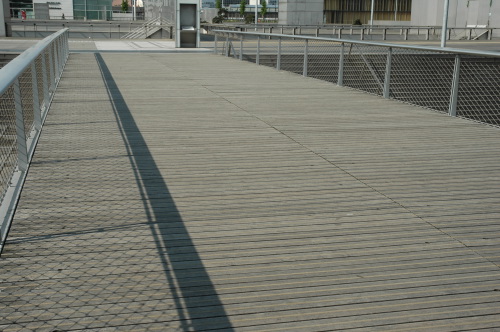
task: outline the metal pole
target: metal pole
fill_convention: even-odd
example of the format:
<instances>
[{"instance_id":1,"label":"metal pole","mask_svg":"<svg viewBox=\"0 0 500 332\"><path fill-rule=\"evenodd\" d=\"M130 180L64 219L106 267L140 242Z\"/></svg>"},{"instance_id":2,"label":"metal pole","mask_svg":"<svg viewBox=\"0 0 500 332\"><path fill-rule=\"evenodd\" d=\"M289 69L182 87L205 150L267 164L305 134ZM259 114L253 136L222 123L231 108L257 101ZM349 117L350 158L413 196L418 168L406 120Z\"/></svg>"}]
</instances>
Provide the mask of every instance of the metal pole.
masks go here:
<instances>
[{"instance_id":1,"label":"metal pole","mask_svg":"<svg viewBox=\"0 0 500 332\"><path fill-rule=\"evenodd\" d=\"M259 0L255 0L255 20L256 30L257 32L258 16L258 4Z\"/></svg>"},{"instance_id":2,"label":"metal pole","mask_svg":"<svg viewBox=\"0 0 500 332\"><path fill-rule=\"evenodd\" d=\"M343 86L343 82L344 64L344 50L345 46L344 43L341 43L341 47L339 63L338 76L337 86Z\"/></svg>"},{"instance_id":3,"label":"metal pole","mask_svg":"<svg viewBox=\"0 0 500 332\"><path fill-rule=\"evenodd\" d=\"M398 0L396 0L395 3L395 12L394 21L397 21L397 17L398 5Z\"/></svg>"},{"instance_id":4,"label":"metal pole","mask_svg":"<svg viewBox=\"0 0 500 332\"><path fill-rule=\"evenodd\" d=\"M308 39L305 39L304 52L303 72L303 76L306 77L308 76Z\"/></svg>"},{"instance_id":5,"label":"metal pole","mask_svg":"<svg viewBox=\"0 0 500 332\"><path fill-rule=\"evenodd\" d=\"M214 54L217 54L218 42L218 36L219 35L215 34L214 45Z\"/></svg>"},{"instance_id":6,"label":"metal pole","mask_svg":"<svg viewBox=\"0 0 500 332\"><path fill-rule=\"evenodd\" d=\"M457 106L458 97L459 83L460 74L461 56L457 54L455 58L455 61L453 77L453 81L450 99L449 110L449 115L452 116L456 116Z\"/></svg>"},{"instance_id":7,"label":"metal pole","mask_svg":"<svg viewBox=\"0 0 500 332\"><path fill-rule=\"evenodd\" d=\"M34 121L35 129L39 131L41 128L41 111L39 98L38 83L37 70L36 65L36 61L33 61L31 65L32 86L33 100L33 105Z\"/></svg>"},{"instance_id":8,"label":"metal pole","mask_svg":"<svg viewBox=\"0 0 500 332\"><path fill-rule=\"evenodd\" d=\"M243 35L241 35L240 38L240 49L239 60L243 60Z\"/></svg>"},{"instance_id":9,"label":"metal pole","mask_svg":"<svg viewBox=\"0 0 500 332\"><path fill-rule=\"evenodd\" d=\"M372 0L371 5L371 13L370 26L373 27L374 13L374 1L376 0Z\"/></svg>"},{"instance_id":10,"label":"metal pole","mask_svg":"<svg viewBox=\"0 0 500 332\"><path fill-rule=\"evenodd\" d=\"M279 70L281 69L281 49L282 39L280 36L278 42L278 47L277 60L276 69Z\"/></svg>"},{"instance_id":11,"label":"metal pole","mask_svg":"<svg viewBox=\"0 0 500 332\"><path fill-rule=\"evenodd\" d=\"M257 41L256 59L256 64L259 65L260 63L260 43L261 39L259 35Z\"/></svg>"},{"instance_id":12,"label":"metal pole","mask_svg":"<svg viewBox=\"0 0 500 332\"><path fill-rule=\"evenodd\" d=\"M442 25L441 42L441 47L446 47L447 28L448 24L448 18L449 4L449 0L445 0L444 5L443 21Z\"/></svg>"},{"instance_id":13,"label":"metal pole","mask_svg":"<svg viewBox=\"0 0 500 332\"><path fill-rule=\"evenodd\" d=\"M387 99L391 98L390 97L390 83L391 77L392 57L392 47L390 47L388 51L387 57L386 68L384 84L383 97Z\"/></svg>"}]
</instances>

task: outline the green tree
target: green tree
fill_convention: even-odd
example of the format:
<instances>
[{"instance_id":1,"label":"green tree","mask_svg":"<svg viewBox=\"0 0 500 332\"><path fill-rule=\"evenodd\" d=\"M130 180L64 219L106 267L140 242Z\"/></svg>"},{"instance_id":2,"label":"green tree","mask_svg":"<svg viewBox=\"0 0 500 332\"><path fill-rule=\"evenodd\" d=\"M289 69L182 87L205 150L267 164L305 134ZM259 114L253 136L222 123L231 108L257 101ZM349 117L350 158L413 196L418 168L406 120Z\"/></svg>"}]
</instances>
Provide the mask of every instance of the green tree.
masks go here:
<instances>
[{"instance_id":1,"label":"green tree","mask_svg":"<svg viewBox=\"0 0 500 332\"><path fill-rule=\"evenodd\" d=\"M217 0L215 6L218 10L219 12L222 8L222 0Z\"/></svg>"},{"instance_id":2,"label":"green tree","mask_svg":"<svg viewBox=\"0 0 500 332\"><path fill-rule=\"evenodd\" d=\"M261 4L261 8L260 12L262 19L264 19L266 14L267 14L267 4L266 0L262 0Z\"/></svg>"},{"instance_id":3,"label":"green tree","mask_svg":"<svg viewBox=\"0 0 500 332\"><path fill-rule=\"evenodd\" d=\"M128 0L122 0L121 7L121 11L125 13L126 12L128 11L129 7Z\"/></svg>"},{"instance_id":4,"label":"green tree","mask_svg":"<svg viewBox=\"0 0 500 332\"><path fill-rule=\"evenodd\" d=\"M244 17L243 16L245 15L246 7L246 2L245 0L241 0L239 10L240 16Z\"/></svg>"}]
</instances>

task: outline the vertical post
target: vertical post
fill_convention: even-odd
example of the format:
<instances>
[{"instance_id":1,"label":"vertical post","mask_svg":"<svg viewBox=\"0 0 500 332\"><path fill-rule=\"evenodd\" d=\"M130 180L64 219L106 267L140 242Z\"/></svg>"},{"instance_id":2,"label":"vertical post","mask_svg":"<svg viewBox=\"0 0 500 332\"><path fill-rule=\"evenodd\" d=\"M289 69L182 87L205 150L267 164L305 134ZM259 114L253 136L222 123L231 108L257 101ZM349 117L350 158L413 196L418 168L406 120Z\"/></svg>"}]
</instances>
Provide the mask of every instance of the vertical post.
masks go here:
<instances>
[{"instance_id":1,"label":"vertical post","mask_svg":"<svg viewBox=\"0 0 500 332\"><path fill-rule=\"evenodd\" d=\"M382 40L384 40L385 42L387 33L387 28L384 28L383 31L383 36Z\"/></svg>"},{"instance_id":2,"label":"vertical post","mask_svg":"<svg viewBox=\"0 0 500 332\"><path fill-rule=\"evenodd\" d=\"M23 110L19 79L18 78L13 82L14 92L14 97L16 117L16 135L18 158L18 167L19 171L23 172L27 171L28 164L27 145L25 132Z\"/></svg>"},{"instance_id":3,"label":"vertical post","mask_svg":"<svg viewBox=\"0 0 500 332\"><path fill-rule=\"evenodd\" d=\"M343 82L344 66L344 50L345 46L344 43L341 43L341 47L339 63L338 76L338 80L337 85L339 86L343 86Z\"/></svg>"},{"instance_id":4,"label":"vertical post","mask_svg":"<svg viewBox=\"0 0 500 332\"><path fill-rule=\"evenodd\" d=\"M317 28L316 31L316 37L319 37L320 28Z\"/></svg>"},{"instance_id":5,"label":"vertical post","mask_svg":"<svg viewBox=\"0 0 500 332\"><path fill-rule=\"evenodd\" d=\"M461 56L457 54L455 58L455 63L454 68L453 79L449 108L449 115L452 116L456 116L457 106L458 96L459 82L460 78L460 74Z\"/></svg>"},{"instance_id":6,"label":"vertical post","mask_svg":"<svg viewBox=\"0 0 500 332\"><path fill-rule=\"evenodd\" d=\"M446 47L446 38L448 21L449 1L450 0L445 0L444 5L443 21L442 25L441 42L441 47Z\"/></svg>"},{"instance_id":7,"label":"vertical post","mask_svg":"<svg viewBox=\"0 0 500 332\"><path fill-rule=\"evenodd\" d=\"M426 32L426 40L428 41L430 38L430 28L428 28Z\"/></svg>"},{"instance_id":8,"label":"vertical post","mask_svg":"<svg viewBox=\"0 0 500 332\"><path fill-rule=\"evenodd\" d=\"M407 28L405 29L404 30L404 39L405 41L408 40L408 30L410 29Z\"/></svg>"},{"instance_id":9,"label":"vertical post","mask_svg":"<svg viewBox=\"0 0 500 332\"><path fill-rule=\"evenodd\" d=\"M256 59L256 64L259 65L260 63L260 43L261 39L260 36L257 36L257 42Z\"/></svg>"},{"instance_id":10,"label":"vertical post","mask_svg":"<svg viewBox=\"0 0 500 332\"><path fill-rule=\"evenodd\" d=\"M229 37L229 33L226 38L226 57L229 57L230 53L230 48Z\"/></svg>"},{"instance_id":11,"label":"vertical post","mask_svg":"<svg viewBox=\"0 0 500 332\"><path fill-rule=\"evenodd\" d=\"M303 72L303 76L306 77L308 76L308 39L305 39L304 52Z\"/></svg>"},{"instance_id":12,"label":"vertical post","mask_svg":"<svg viewBox=\"0 0 500 332\"><path fill-rule=\"evenodd\" d=\"M214 39L214 54L217 54L218 48L218 36L219 35L215 34Z\"/></svg>"},{"instance_id":13,"label":"vertical post","mask_svg":"<svg viewBox=\"0 0 500 332\"><path fill-rule=\"evenodd\" d=\"M43 102L44 108L44 112L48 111L49 97L49 85L48 80L49 72L46 65L46 59L45 52L46 51L42 52L42 78L43 94L44 98Z\"/></svg>"},{"instance_id":14,"label":"vertical post","mask_svg":"<svg viewBox=\"0 0 500 332\"><path fill-rule=\"evenodd\" d=\"M364 28L361 28L360 33L360 40L364 40Z\"/></svg>"},{"instance_id":15,"label":"vertical post","mask_svg":"<svg viewBox=\"0 0 500 332\"><path fill-rule=\"evenodd\" d=\"M243 35L240 35L240 49L239 60L242 61L243 59Z\"/></svg>"},{"instance_id":16,"label":"vertical post","mask_svg":"<svg viewBox=\"0 0 500 332\"><path fill-rule=\"evenodd\" d=\"M59 77L59 56L58 52L57 41L55 41L50 47L52 50L53 48L53 53L54 71L54 80L57 81Z\"/></svg>"},{"instance_id":17,"label":"vertical post","mask_svg":"<svg viewBox=\"0 0 500 332\"><path fill-rule=\"evenodd\" d=\"M389 47L387 56L386 67L385 78L384 82L383 97L389 100L390 96L390 83L391 77L392 57L392 47Z\"/></svg>"},{"instance_id":18,"label":"vertical post","mask_svg":"<svg viewBox=\"0 0 500 332\"><path fill-rule=\"evenodd\" d=\"M374 14L374 4L375 0L372 0L371 3L371 13L370 24L371 28L373 28Z\"/></svg>"},{"instance_id":19,"label":"vertical post","mask_svg":"<svg viewBox=\"0 0 500 332\"><path fill-rule=\"evenodd\" d=\"M338 39L342 39L342 28L339 28L338 33Z\"/></svg>"},{"instance_id":20,"label":"vertical post","mask_svg":"<svg viewBox=\"0 0 500 332\"><path fill-rule=\"evenodd\" d=\"M278 45L277 60L276 69L279 70L281 69L281 53L282 39L280 36L278 40Z\"/></svg>"},{"instance_id":21,"label":"vertical post","mask_svg":"<svg viewBox=\"0 0 500 332\"><path fill-rule=\"evenodd\" d=\"M39 98L38 83L37 70L36 65L36 61L33 61L31 65L32 86L33 100L33 105L34 121L35 129L39 131L41 128L41 111Z\"/></svg>"},{"instance_id":22,"label":"vertical post","mask_svg":"<svg viewBox=\"0 0 500 332\"><path fill-rule=\"evenodd\" d=\"M257 31L258 19L258 2L260 1L256 0L255 0L256 4L255 5L255 31Z\"/></svg>"},{"instance_id":23,"label":"vertical post","mask_svg":"<svg viewBox=\"0 0 500 332\"><path fill-rule=\"evenodd\" d=\"M55 79L54 60L53 47L51 46L48 47L49 53L49 79L49 96L55 89ZM49 100L48 98L47 103Z\"/></svg>"},{"instance_id":24,"label":"vertical post","mask_svg":"<svg viewBox=\"0 0 500 332\"><path fill-rule=\"evenodd\" d=\"M471 40L472 38L472 28L470 28L468 29L467 40Z\"/></svg>"}]
</instances>

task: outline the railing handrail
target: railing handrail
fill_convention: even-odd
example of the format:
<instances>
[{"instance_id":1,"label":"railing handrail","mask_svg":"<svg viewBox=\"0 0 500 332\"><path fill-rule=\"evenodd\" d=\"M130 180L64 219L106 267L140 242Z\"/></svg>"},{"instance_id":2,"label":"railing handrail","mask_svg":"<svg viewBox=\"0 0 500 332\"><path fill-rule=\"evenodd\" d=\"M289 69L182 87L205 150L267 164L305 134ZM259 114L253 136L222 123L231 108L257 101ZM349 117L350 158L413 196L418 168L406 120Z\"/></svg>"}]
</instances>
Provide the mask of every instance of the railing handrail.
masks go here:
<instances>
[{"instance_id":1,"label":"railing handrail","mask_svg":"<svg viewBox=\"0 0 500 332\"><path fill-rule=\"evenodd\" d=\"M0 81L0 95L4 93L12 84L31 64L53 41L61 35L70 29L65 28L45 38L36 44L32 46L15 58L2 68L0 70L0 77L2 78Z\"/></svg>"},{"instance_id":2,"label":"railing handrail","mask_svg":"<svg viewBox=\"0 0 500 332\"><path fill-rule=\"evenodd\" d=\"M396 48L445 53L467 55L484 56L500 58L500 52L484 51L480 51L452 48L446 47L446 48L427 46L421 46L401 44L373 42L347 39L331 38L308 36L265 33L247 32L220 30L212 30L212 32L233 34L277 38L279 37L284 38L308 40L327 41L332 42L347 43L365 45L382 47L387 48Z\"/></svg>"}]
</instances>

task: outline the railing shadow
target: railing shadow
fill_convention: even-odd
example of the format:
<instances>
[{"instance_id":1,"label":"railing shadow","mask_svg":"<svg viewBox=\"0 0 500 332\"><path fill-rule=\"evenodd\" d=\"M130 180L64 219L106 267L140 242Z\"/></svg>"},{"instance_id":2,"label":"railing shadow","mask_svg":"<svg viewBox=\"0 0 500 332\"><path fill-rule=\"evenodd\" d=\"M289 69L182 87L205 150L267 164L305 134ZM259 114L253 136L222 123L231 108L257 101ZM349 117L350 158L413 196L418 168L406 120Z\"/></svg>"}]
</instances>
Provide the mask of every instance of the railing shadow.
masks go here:
<instances>
[{"instance_id":1,"label":"railing shadow","mask_svg":"<svg viewBox=\"0 0 500 332\"><path fill-rule=\"evenodd\" d=\"M164 180L131 113L104 60L100 54L96 53L96 59L101 71L123 140L129 153L131 165L134 170L138 187L141 193L149 225L157 247L174 300L179 320L183 331L200 331L204 330L233 331L232 327L222 303L208 274L186 227Z\"/></svg>"}]
</instances>

